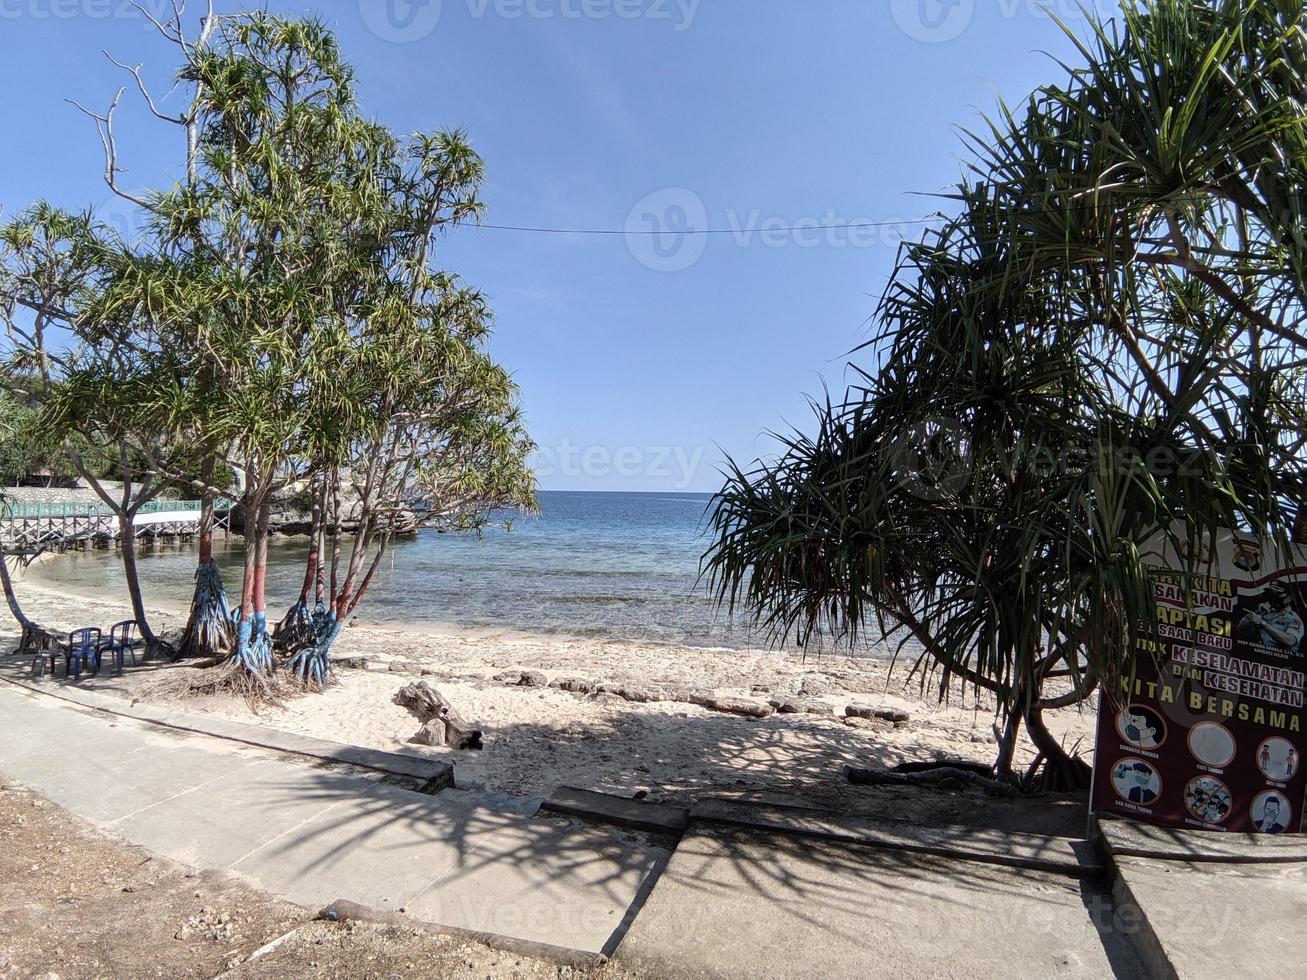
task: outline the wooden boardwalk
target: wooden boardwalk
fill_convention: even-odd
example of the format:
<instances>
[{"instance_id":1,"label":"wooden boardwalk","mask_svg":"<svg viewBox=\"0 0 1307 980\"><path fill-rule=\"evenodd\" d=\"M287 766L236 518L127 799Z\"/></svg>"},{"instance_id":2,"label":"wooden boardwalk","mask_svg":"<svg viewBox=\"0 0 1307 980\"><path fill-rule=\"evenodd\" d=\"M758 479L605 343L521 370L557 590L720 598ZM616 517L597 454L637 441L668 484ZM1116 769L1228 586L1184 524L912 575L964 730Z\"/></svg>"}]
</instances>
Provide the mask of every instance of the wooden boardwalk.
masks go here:
<instances>
[{"instance_id":1,"label":"wooden boardwalk","mask_svg":"<svg viewBox=\"0 0 1307 980\"><path fill-rule=\"evenodd\" d=\"M62 551L76 549L110 548L119 540L120 530L116 515L105 505L80 502L28 503L11 502L0 504L0 544L10 553L30 553L42 550ZM137 538L144 541L186 541L198 536L201 504L197 501L158 500L144 505L136 515L133 524ZM229 511L220 511L215 514L215 528L228 529Z\"/></svg>"}]
</instances>

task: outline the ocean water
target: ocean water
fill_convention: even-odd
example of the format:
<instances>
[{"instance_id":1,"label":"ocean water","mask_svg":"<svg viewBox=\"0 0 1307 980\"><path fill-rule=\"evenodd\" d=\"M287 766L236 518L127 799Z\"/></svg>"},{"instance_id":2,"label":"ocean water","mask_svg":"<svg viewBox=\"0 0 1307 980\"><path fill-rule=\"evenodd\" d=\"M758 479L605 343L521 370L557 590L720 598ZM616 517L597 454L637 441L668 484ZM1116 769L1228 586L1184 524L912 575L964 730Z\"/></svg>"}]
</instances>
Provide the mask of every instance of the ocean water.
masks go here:
<instances>
[{"instance_id":1,"label":"ocean water","mask_svg":"<svg viewBox=\"0 0 1307 980\"><path fill-rule=\"evenodd\" d=\"M699 579L700 560L705 548L709 494L541 492L539 518L518 517L510 530L490 529L479 536L423 532L414 539L397 542L386 557L357 613L360 623L507 628L570 635L635 639L700 646L742 647L760 645L765 639L726 618ZM144 552L140 570L147 601L185 602L190 599L195 559L193 548L164 545ZM121 567L115 552L76 553L33 569L43 582L70 590L109 591L122 585ZM270 547L268 585L270 618L276 618L298 595L308 548L304 542L284 541ZM216 550L229 592L239 590L240 539L234 537Z\"/></svg>"}]
</instances>

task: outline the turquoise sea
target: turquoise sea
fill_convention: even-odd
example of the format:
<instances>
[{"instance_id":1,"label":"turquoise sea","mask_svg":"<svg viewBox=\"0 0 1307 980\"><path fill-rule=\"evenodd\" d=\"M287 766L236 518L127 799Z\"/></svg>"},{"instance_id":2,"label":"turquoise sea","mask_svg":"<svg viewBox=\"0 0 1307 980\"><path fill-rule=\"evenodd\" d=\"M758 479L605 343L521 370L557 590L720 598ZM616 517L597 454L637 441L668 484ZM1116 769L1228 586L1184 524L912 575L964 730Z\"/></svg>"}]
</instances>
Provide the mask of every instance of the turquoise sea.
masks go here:
<instances>
[{"instance_id":1,"label":"turquoise sea","mask_svg":"<svg viewBox=\"0 0 1307 980\"><path fill-rule=\"evenodd\" d=\"M479 536L423 532L414 539L397 542L357 612L361 623L487 627L709 646L756 646L762 639L726 619L698 579L711 494L542 492L540 517L515 519L511 530L492 529ZM167 545L148 551L140 566L147 601L183 602L189 599L194 565L193 549ZM115 553L75 554L42 566L37 573L44 582L74 591L105 592L121 584L121 569ZM268 587L271 616L294 600L302 581L306 544L288 540L271 549ZM240 541L235 536L217 553L229 590L239 588Z\"/></svg>"}]
</instances>

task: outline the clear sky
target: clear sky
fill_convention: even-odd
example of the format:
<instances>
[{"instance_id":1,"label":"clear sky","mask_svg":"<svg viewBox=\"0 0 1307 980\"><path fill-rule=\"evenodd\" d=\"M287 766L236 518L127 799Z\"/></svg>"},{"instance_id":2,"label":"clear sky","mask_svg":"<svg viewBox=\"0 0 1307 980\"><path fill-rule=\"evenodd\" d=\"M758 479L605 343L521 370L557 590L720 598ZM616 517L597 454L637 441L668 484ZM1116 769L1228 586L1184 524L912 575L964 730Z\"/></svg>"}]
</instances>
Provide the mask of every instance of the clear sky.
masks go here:
<instances>
[{"instance_id":1,"label":"clear sky","mask_svg":"<svg viewBox=\"0 0 1307 980\"><path fill-rule=\"evenodd\" d=\"M844 385L846 353L866 337L869 317L891 269L899 236L919 227L820 232L812 226L919 219L941 205L930 198L958 176L962 152L956 126L975 127L1001 96L1014 101L1061 72L1049 59L1073 50L1039 3L1019 0L267 0L275 12L316 12L336 28L345 54L357 67L365 110L398 131L464 127L488 163L488 224L664 233L657 235L544 235L489 229L460 230L441 244L439 262L487 292L498 317L494 350L519 381L545 489L713 490L724 452L746 461L773 451L764 430L809 422L804 396ZM92 126L65 99L103 109L128 77L104 60L102 49L144 70L164 94L177 58L126 0L0 0L0 204L7 215L42 197L70 207L97 206L111 221L131 222L104 187L102 154ZM126 187L156 186L176 178L181 149L171 128L150 121L129 91L119 123ZM1084 18L1072 0L1052 0L1052 9L1083 31ZM731 234L679 237L676 229L710 227ZM251 5L219 0L219 11ZM154 11L170 0L141 0Z\"/></svg>"}]
</instances>

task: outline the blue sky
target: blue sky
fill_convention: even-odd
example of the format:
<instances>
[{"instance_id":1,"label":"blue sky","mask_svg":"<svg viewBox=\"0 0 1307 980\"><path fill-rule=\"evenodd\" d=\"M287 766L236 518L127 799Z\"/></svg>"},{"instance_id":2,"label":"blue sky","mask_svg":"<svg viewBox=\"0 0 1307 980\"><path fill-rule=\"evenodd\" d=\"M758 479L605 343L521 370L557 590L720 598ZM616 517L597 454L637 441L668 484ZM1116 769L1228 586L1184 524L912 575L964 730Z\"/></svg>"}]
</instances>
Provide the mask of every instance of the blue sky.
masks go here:
<instances>
[{"instance_id":1,"label":"blue sky","mask_svg":"<svg viewBox=\"0 0 1307 980\"><path fill-rule=\"evenodd\" d=\"M773 451L764 430L809 422L804 396L844 384L846 353L864 339L901 235L918 233L918 225L846 231L816 231L813 226L918 220L939 205L929 198L958 176L962 152L955 126L975 126L1001 95L1014 101L1060 72L1047 55L1070 56L1071 47L1039 4L1025 0L429 0L333 0L268 3L274 12L317 12L336 28L345 54L357 67L365 110L398 131L464 127L488 163L488 224L629 231L631 235L540 235L488 229L458 231L441 245L439 262L487 292L498 317L494 350L520 383L544 489L715 490L723 452L746 461ZM8 215L42 196L65 206L97 206L110 221L131 222L103 185L101 152L92 125L63 100L71 97L101 110L128 78L103 59L102 48L145 71L164 94L176 58L126 0L0 0L0 115L7 142L0 156L0 204ZM118 121L126 187L158 186L176 177L181 148L169 128L151 121L129 91ZM1084 19L1072 0L1053 0L1052 9L1083 30ZM681 237L667 231L706 226L729 234ZM219 11L249 6L220 0ZM156 11L168 0L141 0Z\"/></svg>"}]
</instances>

